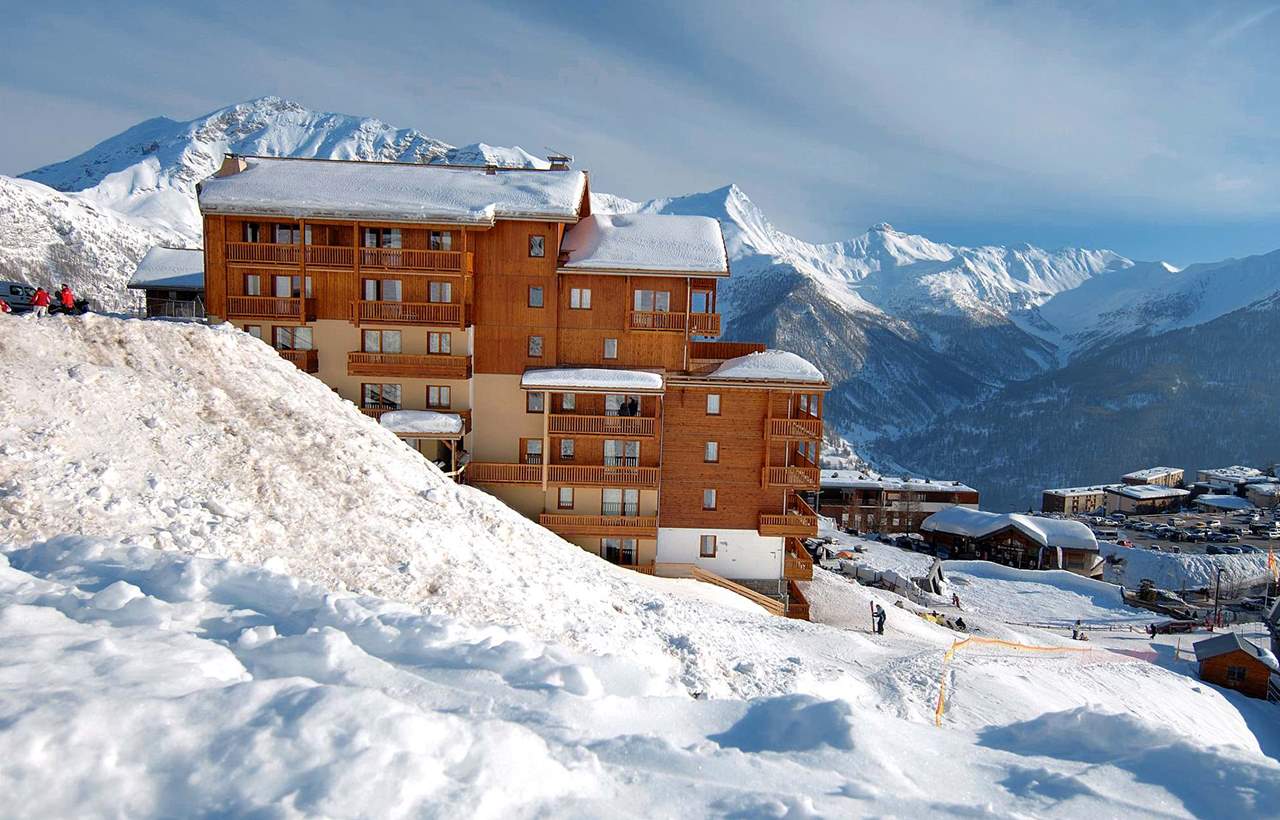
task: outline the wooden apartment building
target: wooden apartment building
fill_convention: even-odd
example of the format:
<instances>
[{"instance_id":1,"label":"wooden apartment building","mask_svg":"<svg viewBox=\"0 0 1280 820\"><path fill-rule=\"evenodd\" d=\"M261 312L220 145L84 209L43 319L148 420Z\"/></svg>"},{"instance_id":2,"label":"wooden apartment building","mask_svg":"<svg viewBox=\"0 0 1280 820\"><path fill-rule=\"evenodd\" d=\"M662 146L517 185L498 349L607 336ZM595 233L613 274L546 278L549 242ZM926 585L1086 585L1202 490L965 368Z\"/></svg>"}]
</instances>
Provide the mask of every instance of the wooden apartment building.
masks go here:
<instances>
[{"instance_id":1,"label":"wooden apartment building","mask_svg":"<svg viewBox=\"0 0 1280 820\"><path fill-rule=\"evenodd\" d=\"M830 387L819 371L798 356L750 343L713 341L721 333L716 290L730 272L719 223L706 217L592 214L586 173L570 169L526 170L228 156L220 171L198 187L205 234L205 303L211 321L227 320L276 348L288 360L322 380L451 472L608 561L642 571L675 576L703 569L786 601L790 581L812 572L799 539L816 533L817 515L796 492L818 489L823 394Z\"/></svg>"}]
</instances>

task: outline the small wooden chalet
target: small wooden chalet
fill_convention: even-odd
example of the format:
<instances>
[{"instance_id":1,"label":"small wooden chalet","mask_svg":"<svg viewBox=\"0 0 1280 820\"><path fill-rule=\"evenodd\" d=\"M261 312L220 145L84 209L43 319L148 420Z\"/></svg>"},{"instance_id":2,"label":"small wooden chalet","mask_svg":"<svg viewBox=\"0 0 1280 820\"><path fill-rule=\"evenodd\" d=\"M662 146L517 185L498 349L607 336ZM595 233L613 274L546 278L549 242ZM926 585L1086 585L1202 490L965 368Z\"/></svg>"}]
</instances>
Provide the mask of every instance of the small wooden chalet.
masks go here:
<instances>
[{"instance_id":1,"label":"small wooden chalet","mask_svg":"<svg viewBox=\"0 0 1280 820\"><path fill-rule=\"evenodd\" d=\"M1090 577L1100 577L1102 568L1097 541L1091 530L1080 522L1017 514L998 514L957 506L937 512L925 519L920 528L927 541L937 548L946 548L951 558L987 560L1023 569L1062 569Z\"/></svg>"},{"instance_id":2,"label":"small wooden chalet","mask_svg":"<svg viewBox=\"0 0 1280 820\"><path fill-rule=\"evenodd\" d=\"M204 319L205 315L204 252L199 249L186 249L157 246L150 249L140 262L127 288L144 291L146 302L146 315L150 318Z\"/></svg>"},{"instance_id":3,"label":"small wooden chalet","mask_svg":"<svg viewBox=\"0 0 1280 820\"><path fill-rule=\"evenodd\" d=\"M1194 643L1194 649L1199 668L1199 675L1202 680L1226 688L1235 689L1250 697L1267 699L1270 679L1278 670L1275 656L1233 632L1228 632Z\"/></svg>"}]
</instances>

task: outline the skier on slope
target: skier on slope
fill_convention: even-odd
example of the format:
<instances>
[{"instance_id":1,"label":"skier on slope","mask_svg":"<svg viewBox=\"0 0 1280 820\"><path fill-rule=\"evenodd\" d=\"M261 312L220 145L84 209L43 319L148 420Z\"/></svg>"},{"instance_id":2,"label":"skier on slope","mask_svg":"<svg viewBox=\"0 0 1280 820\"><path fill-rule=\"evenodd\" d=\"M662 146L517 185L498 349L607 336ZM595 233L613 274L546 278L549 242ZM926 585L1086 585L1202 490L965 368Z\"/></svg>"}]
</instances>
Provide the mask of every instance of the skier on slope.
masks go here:
<instances>
[{"instance_id":1,"label":"skier on slope","mask_svg":"<svg viewBox=\"0 0 1280 820\"><path fill-rule=\"evenodd\" d=\"M43 287L38 287L32 299L32 304L34 315L38 318L48 315L48 308L51 302L50 295Z\"/></svg>"}]
</instances>

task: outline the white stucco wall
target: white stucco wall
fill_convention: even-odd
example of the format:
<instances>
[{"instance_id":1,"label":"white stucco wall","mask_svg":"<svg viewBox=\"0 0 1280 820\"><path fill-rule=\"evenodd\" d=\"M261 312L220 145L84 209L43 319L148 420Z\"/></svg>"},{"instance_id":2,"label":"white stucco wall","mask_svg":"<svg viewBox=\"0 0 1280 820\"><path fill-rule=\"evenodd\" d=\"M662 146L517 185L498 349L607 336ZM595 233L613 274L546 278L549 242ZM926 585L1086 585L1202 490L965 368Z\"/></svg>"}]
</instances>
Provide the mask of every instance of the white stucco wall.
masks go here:
<instances>
[{"instance_id":1,"label":"white stucco wall","mask_svg":"<svg viewBox=\"0 0 1280 820\"><path fill-rule=\"evenodd\" d=\"M784 539L780 537L762 537L754 530L714 530L687 528L659 528L658 533L656 558L657 563L677 563L694 564L729 579L777 579L781 577ZM715 558L700 558L700 537L705 534L715 534L717 538L717 553Z\"/></svg>"}]
</instances>

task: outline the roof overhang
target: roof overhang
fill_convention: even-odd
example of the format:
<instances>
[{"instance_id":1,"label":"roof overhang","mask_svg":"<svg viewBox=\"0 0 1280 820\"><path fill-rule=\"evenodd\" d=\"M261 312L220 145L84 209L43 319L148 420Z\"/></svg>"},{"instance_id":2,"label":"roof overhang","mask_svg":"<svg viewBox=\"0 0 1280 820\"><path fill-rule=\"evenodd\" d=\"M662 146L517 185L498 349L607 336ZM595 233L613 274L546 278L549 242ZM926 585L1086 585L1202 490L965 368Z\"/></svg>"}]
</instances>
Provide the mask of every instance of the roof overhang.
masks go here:
<instances>
[{"instance_id":1,"label":"roof overhang","mask_svg":"<svg viewBox=\"0 0 1280 820\"><path fill-rule=\"evenodd\" d=\"M667 379L663 371L640 369L617 369L586 367L558 367L554 368L533 368L526 370L521 379L521 389L530 392L564 392L588 394L608 394L661 395L665 392ZM622 374L637 373L637 378L630 383L626 382Z\"/></svg>"}]
</instances>

